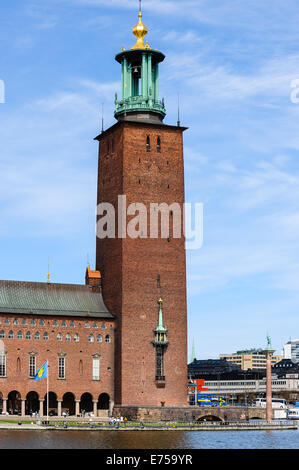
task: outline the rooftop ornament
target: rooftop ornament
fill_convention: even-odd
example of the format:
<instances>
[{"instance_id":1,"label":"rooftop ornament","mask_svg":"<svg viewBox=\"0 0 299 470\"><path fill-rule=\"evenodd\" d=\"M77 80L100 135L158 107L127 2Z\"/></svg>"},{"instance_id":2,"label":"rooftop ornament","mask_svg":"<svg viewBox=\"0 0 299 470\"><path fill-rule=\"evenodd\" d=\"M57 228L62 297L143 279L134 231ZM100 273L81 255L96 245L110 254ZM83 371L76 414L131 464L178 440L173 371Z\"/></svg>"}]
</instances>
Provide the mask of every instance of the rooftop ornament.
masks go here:
<instances>
[{"instance_id":1,"label":"rooftop ornament","mask_svg":"<svg viewBox=\"0 0 299 470\"><path fill-rule=\"evenodd\" d=\"M139 17L139 21L134 27L132 31L135 36L136 36L137 40L136 44L130 49L150 49L148 42L144 45L143 39L146 35L148 32L148 28L143 23L141 19L142 19L141 5L141 1L140 0L140 5L138 17Z\"/></svg>"}]
</instances>

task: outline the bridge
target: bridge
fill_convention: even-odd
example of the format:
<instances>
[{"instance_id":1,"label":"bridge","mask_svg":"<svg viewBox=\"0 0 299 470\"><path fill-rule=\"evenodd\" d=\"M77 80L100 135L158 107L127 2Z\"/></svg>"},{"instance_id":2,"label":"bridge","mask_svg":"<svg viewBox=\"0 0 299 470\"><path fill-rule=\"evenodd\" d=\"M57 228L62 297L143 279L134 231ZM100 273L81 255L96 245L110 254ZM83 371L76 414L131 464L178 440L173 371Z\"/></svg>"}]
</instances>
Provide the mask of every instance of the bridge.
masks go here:
<instances>
[{"instance_id":1,"label":"bridge","mask_svg":"<svg viewBox=\"0 0 299 470\"><path fill-rule=\"evenodd\" d=\"M239 421L250 419L266 419L266 408L257 407L225 406L214 406L216 407L208 406L194 406L192 412L192 416L193 420L200 421L220 421L224 422L226 421L230 422Z\"/></svg>"},{"instance_id":2,"label":"bridge","mask_svg":"<svg viewBox=\"0 0 299 470\"><path fill-rule=\"evenodd\" d=\"M199 422L204 421L238 422L242 421L246 422L247 419L266 419L266 408L251 406L207 406L203 405L199 406L194 405L192 406L175 407L135 406L130 407L124 406L115 406L113 413L114 417L125 416L129 421L158 422Z\"/></svg>"}]
</instances>

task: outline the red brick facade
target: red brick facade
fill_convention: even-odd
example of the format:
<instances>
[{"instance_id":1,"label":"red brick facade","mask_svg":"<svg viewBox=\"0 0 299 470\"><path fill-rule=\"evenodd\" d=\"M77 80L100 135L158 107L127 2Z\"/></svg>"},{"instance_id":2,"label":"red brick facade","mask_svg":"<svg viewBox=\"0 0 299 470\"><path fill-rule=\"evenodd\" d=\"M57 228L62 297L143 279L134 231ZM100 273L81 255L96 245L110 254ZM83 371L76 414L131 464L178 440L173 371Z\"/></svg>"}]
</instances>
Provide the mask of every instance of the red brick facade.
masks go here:
<instances>
[{"instance_id":1,"label":"red brick facade","mask_svg":"<svg viewBox=\"0 0 299 470\"><path fill-rule=\"evenodd\" d=\"M77 414L84 409L98 415L98 409L107 408L110 399L113 403L114 391L113 363L114 359L114 322L106 319L87 317L24 315L16 314L0 314L0 345L4 348L6 365L4 375L0 365L0 409L8 412L11 410L29 413L31 407L29 392L34 392L34 402L42 402L33 404L33 411L40 409L42 415L46 413L46 379L35 381L29 374L30 356L35 356L36 370L47 361L49 365L49 389L51 393L49 409L55 408L59 416L63 410L69 409L71 414ZM93 358L99 358L100 370L99 377L93 377ZM64 358L65 366L64 377L59 377L58 364L59 358ZM35 337L39 332L39 340Z\"/></svg>"},{"instance_id":2,"label":"red brick facade","mask_svg":"<svg viewBox=\"0 0 299 470\"><path fill-rule=\"evenodd\" d=\"M117 317L115 360L115 405L146 405L161 406L162 401L167 406L178 406L187 405L186 381L187 377L187 324L185 242L183 234L180 238L161 238L159 233L159 238L115 238L97 239L96 269L101 271L103 299L110 312ZM148 208L150 203L179 203L182 209L184 198L183 128L158 124L120 121L98 137L99 143L98 203L107 202L111 203L117 208L117 195L126 195L128 205L132 203L144 203ZM159 386L155 380L156 360L153 330L158 326L158 298L163 297L163 320L168 332L169 343L164 355L164 368L165 382Z\"/></svg>"}]
</instances>

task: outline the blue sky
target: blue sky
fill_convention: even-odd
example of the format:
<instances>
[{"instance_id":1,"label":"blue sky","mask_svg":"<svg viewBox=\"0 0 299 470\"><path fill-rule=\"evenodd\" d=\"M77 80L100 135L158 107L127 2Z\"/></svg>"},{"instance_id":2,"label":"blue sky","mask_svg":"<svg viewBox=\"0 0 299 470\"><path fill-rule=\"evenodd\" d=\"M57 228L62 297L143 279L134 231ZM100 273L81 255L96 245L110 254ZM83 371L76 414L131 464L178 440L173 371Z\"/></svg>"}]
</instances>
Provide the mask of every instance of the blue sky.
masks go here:
<instances>
[{"instance_id":1,"label":"blue sky","mask_svg":"<svg viewBox=\"0 0 299 470\"><path fill-rule=\"evenodd\" d=\"M299 10L294 0L213 0L143 0L143 19L149 30L148 40L152 48L161 50L167 57L160 70L160 96L165 98L167 112L166 123L176 124L177 91L181 97L181 123L190 128L185 134L186 201L204 203L204 243L200 250L187 253L188 294L189 358L194 337L197 358L218 357L219 353L232 352L238 349L265 346L267 330L278 353L286 341L299 336L299 160L299 104L291 101L291 81L299 78ZM51 261L52 282L83 283L87 255L94 264L97 146L93 139L99 132L101 126L100 105L104 102L105 128L113 124L114 93L120 90L120 67L113 59L124 43L127 49L135 43L130 29L137 23L138 0L12 0L0 3L0 78L6 86L6 103L0 105L0 279L46 281L48 257Z\"/></svg>"}]
</instances>

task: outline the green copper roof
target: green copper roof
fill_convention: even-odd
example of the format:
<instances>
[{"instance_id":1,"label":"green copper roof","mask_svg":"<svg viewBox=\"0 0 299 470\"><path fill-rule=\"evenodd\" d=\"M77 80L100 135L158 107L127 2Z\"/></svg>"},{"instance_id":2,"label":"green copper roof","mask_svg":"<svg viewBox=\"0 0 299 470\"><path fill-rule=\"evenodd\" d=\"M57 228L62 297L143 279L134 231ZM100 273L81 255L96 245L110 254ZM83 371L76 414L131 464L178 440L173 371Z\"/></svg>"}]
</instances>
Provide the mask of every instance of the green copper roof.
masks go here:
<instances>
[{"instance_id":1,"label":"green copper roof","mask_svg":"<svg viewBox=\"0 0 299 470\"><path fill-rule=\"evenodd\" d=\"M159 319L158 326L155 330L155 332L167 332L167 330L163 325L163 314L162 303L162 299L160 299L159 302Z\"/></svg>"},{"instance_id":2,"label":"green copper roof","mask_svg":"<svg viewBox=\"0 0 299 470\"><path fill-rule=\"evenodd\" d=\"M90 292L89 286L83 285L36 283L32 282L10 281L1 280L0 283L0 313L28 314L45 315L76 316L114 318L105 306L101 293Z\"/></svg>"},{"instance_id":3,"label":"green copper roof","mask_svg":"<svg viewBox=\"0 0 299 470\"><path fill-rule=\"evenodd\" d=\"M165 57L161 52L148 49L134 49L136 50L124 51L116 56L116 60L121 64L121 100L115 95L115 118L120 119L131 113L154 113L160 117L161 123L166 114L164 99L159 100L159 63L163 61Z\"/></svg>"},{"instance_id":4,"label":"green copper roof","mask_svg":"<svg viewBox=\"0 0 299 470\"><path fill-rule=\"evenodd\" d=\"M192 350L191 354L191 358L190 362L192 363L196 358L195 347L194 343L194 339L193 337Z\"/></svg>"}]
</instances>

